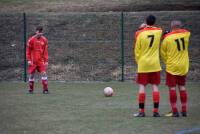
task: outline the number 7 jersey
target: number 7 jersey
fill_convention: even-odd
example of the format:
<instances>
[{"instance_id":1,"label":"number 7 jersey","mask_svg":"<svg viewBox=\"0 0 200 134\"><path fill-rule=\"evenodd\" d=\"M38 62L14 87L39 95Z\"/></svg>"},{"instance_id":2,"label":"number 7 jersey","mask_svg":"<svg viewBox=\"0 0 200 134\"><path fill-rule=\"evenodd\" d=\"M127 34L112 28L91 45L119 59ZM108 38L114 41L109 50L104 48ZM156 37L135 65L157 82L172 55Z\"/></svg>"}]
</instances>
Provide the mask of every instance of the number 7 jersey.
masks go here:
<instances>
[{"instance_id":1,"label":"number 7 jersey","mask_svg":"<svg viewBox=\"0 0 200 134\"><path fill-rule=\"evenodd\" d=\"M161 70L159 54L160 42L162 34L162 29L157 27L150 27L148 26L143 29L136 32L135 37L134 51L136 63L137 63L138 67L137 69L138 73L139 73L157 72Z\"/></svg>"},{"instance_id":2,"label":"number 7 jersey","mask_svg":"<svg viewBox=\"0 0 200 134\"><path fill-rule=\"evenodd\" d=\"M178 29L180 30L175 30L165 35L161 46L161 56L163 60L166 65L166 71L171 74L173 75L177 75L181 76L186 75L189 69L189 61L188 50L189 42L190 32L184 29Z\"/></svg>"}]
</instances>

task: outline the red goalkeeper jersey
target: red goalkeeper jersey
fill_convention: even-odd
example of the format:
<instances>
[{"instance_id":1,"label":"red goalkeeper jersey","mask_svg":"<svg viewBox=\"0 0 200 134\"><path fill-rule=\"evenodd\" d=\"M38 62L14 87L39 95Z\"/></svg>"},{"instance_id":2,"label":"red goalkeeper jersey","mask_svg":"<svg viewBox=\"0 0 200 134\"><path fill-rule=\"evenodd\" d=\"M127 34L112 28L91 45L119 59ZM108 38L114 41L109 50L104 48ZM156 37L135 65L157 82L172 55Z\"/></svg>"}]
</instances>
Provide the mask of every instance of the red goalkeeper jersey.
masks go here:
<instances>
[{"instance_id":1,"label":"red goalkeeper jersey","mask_svg":"<svg viewBox=\"0 0 200 134\"><path fill-rule=\"evenodd\" d=\"M32 36L28 41L26 54L27 58L27 60L32 62L34 64L39 64L43 63L48 62L48 40L43 36L42 36L39 38L34 37L36 36Z\"/></svg>"}]
</instances>

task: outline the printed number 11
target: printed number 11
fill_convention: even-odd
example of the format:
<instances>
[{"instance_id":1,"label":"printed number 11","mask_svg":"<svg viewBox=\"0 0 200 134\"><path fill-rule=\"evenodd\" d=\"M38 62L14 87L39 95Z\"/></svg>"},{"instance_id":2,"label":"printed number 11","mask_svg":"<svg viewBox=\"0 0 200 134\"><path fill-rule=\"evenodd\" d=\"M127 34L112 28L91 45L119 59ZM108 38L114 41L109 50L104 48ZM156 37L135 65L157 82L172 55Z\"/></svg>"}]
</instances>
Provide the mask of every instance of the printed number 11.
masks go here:
<instances>
[{"instance_id":1,"label":"printed number 11","mask_svg":"<svg viewBox=\"0 0 200 134\"><path fill-rule=\"evenodd\" d=\"M178 51L181 51L181 47L179 39L175 39L175 43L176 41ZM182 45L182 50L185 50L185 43L184 38L180 38Z\"/></svg>"}]
</instances>

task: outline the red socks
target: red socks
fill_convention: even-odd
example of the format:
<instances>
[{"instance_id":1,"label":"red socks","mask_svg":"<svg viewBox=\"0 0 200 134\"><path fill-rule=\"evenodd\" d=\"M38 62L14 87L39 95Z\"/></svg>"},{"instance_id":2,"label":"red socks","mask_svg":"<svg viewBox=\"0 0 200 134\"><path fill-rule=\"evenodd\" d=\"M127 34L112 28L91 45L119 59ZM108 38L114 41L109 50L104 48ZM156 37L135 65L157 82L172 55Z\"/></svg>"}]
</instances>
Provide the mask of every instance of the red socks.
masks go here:
<instances>
[{"instance_id":1,"label":"red socks","mask_svg":"<svg viewBox=\"0 0 200 134\"><path fill-rule=\"evenodd\" d=\"M160 98L160 92L158 90L157 92L153 92L152 94L154 106L153 112L157 112L158 113L159 104Z\"/></svg>"},{"instance_id":2,"label":"red socks","mask_svg":"<svg viewBox=\"0 0 200 134\"><path fill-rule=\"evenodd\" d=\"M139 93L138 95L139 109L140 112L144 112L144 108L145 98L146 94L144 93Z\"/></svg>"},{"instance_id":3,"label":"red socks","mask_svg":"<svg viewBox=\"0 0 200 134\"><path fill-rule=\"evenodd\" d=\"M182 112L186 112L187 110L187 94L186 90L180 90L180 98L182 106Z\"/></svg>"},{"instance_id":4,"label":"red socks","mask_svg":"<svg viewBox=\"0 0 200 134\"><path fill-rule=\"evenodd\" d=\"M34 79L29 79L29 88L30 90L34 90Z\"/></svg>"},{"instance_id":5,"label":"red socks","mask_svg":"<svg viewBox=\"0 0 200 134\"><path fill-rule=\"evenodd\" d=\"M176 90L169 90L170 98L170 102L172 109L172 111L173 113L178 112L176 105L177 99L177 97Z\"/></svg>"},{"instance_id":6,"label":"red socks","mask_svg":"<svg viewBox=\"0 0 200 134\"><path fill-rule=\"evenodd\" d=\"M151 93L154 95L152 95L153 97L154 107L153 112L158 112L160 98L160 94L158 91L156 92ZM144 112L144 108L146 95L145 93L139 93L138 96L139 106L140 112Z\"/></svg>"},{"instance_id":7,"label":"red socks","mask_svg":"<svg viewBox=\"0 0 200 134\"><path fill-rule=\"evenodd\" d=\"M42 77L42 80L43 90L48 90L48 82L47 77ZM29 86L30 90L32 90L33 92L34 88L34 79L29 79Z\"/></svg>"},{"instance_id":8,"label":"red socks","mask_svg":"<svg viewBox=\"0 0 200 134\"><path fill-rule=\"evenodd\" d=\"M48 84L47 77L42 77L42 80L43 90L48 90Z\"/></svg>"},{"instance_id":9,"label":"red socks","mask_svg":"<svg viewBox=\"0 0 200 134\"><path fill-rule=\"evenodd\" d=\"M172 112L178 112L176 105L177 99L176 90L170 90L170 101L172 109ZM182 112L187 112L187 94L186 90L180 90L180 98L182 106Z\"/></svg>"},{"instance_id":10,"label":"red socks","mask_svg":"<svg viewBox=\"0 0 200 134\"><path fill-rule=\"evenodd\" d=\"M178 112L177 106L176 105L177 101L177 97L176 90L169 90L170 103L172 108L172 112L174 113ZM182 91L184 90L180 90L180 98L182 106L182 112L187 112L187 94L186 90ZM153 113L154 112L158 112L160 98L160 94L158 90L157 92L153 92L152 94L154 105ZM138 96L139 108L139 112L144 112L145 100L146 94L144 93L139 93Z\"/></svg>"}]
</instances>

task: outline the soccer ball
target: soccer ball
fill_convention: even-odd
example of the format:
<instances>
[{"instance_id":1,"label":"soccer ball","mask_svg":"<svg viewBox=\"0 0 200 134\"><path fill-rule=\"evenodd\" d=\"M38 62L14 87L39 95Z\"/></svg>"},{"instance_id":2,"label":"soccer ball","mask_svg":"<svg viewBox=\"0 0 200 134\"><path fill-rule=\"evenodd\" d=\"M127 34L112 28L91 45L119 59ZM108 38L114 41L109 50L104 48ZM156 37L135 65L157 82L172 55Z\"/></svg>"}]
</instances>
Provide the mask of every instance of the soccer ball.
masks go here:
<instances>
[{"instance_id":1,"label":"soccer ball","mask_svg":"<svg viewBox=\"0 0 200 134\"><path fill-rule=\"evenodd\" d=\"M104 91L104 96L107 97L111 97L112 96L114 92L112 88L111 87L108 87L104 88L104 89L103 93Z\"/></svg>"}]
</instances>

